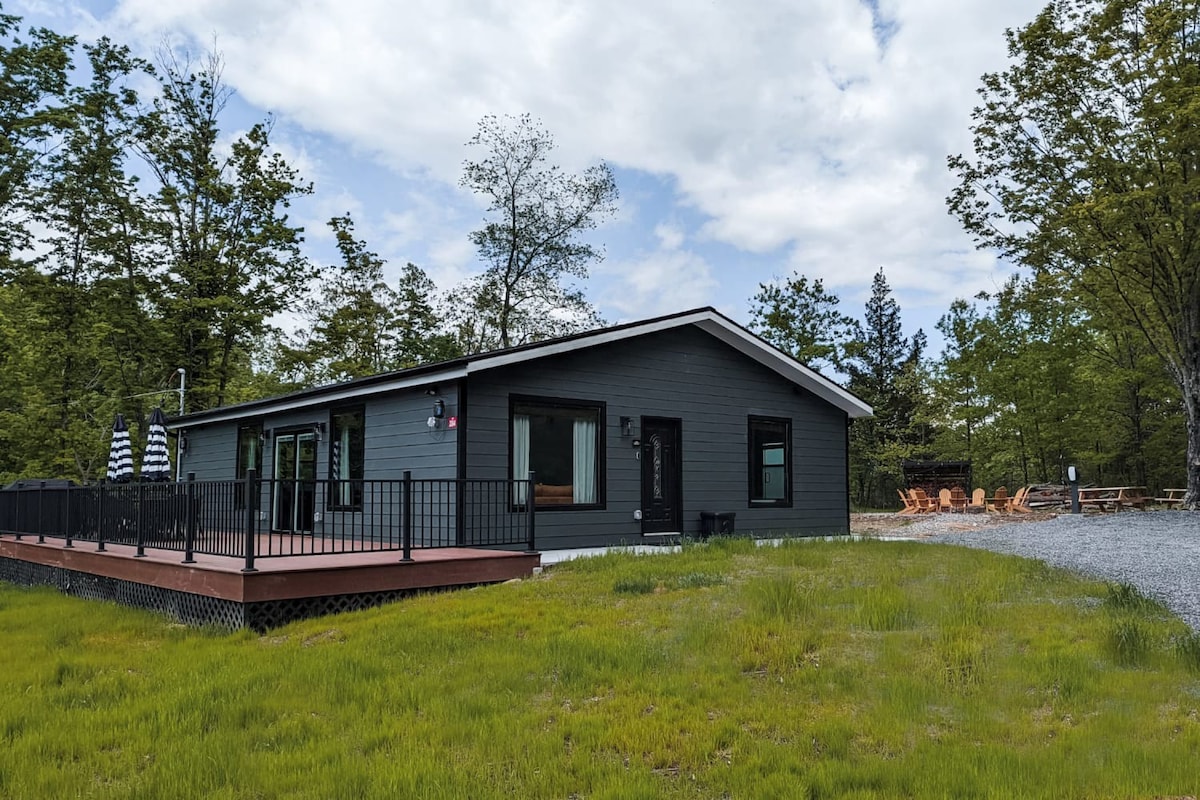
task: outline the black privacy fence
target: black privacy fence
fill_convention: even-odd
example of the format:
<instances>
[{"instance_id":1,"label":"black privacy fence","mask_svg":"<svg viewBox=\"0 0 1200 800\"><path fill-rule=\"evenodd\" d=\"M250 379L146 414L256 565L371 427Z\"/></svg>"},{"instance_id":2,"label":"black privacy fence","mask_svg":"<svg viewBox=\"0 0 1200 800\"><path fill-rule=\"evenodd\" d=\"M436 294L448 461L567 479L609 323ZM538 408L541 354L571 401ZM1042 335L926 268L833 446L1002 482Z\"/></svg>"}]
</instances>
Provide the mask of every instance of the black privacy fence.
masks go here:
<instances>
[{"instance_id":1,"label":"black privacy fence","mask_svg":"<svg viewBox=\"0 0 1200 800\"><path fill-rule=\"evenodd\" d=\"M113 484L79 486L47 481L21 481L0 491L0 535L64 540L64 547L87 541L104 551L108 543L132 546L141 557L147 548L182 552L187 564L198 554L240 558L250 570L258 558L398 551L410 560L412 549L523 546L529 551L535 550L534 475L518 480L444 479L412 478L408 471L398 480L259 479L252 470L244 479L225 481L196 481L192 475L186 482Z\"/></svg>"}]
</instances>

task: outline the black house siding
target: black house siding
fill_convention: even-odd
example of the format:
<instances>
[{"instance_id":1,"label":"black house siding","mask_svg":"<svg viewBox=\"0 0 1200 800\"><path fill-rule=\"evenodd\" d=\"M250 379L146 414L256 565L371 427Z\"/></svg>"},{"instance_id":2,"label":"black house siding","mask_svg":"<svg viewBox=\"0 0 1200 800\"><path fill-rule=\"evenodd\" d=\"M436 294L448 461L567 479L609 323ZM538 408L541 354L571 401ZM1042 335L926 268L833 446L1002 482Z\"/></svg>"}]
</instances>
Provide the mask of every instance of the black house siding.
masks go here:
<instances>
[{"instance_id":1,"label":"black house siding","mask_svg":"<svg viewBox=\"0 0 1200 800\"><path fill-rule=\"evenodd\" d=\"M699 533L701 511L736 512L739 532L813 534L845 532L848 518L846 475L846 414L701 331L687 326L470 375L470 424L466 432L467 477L500 478L509 477L509 395L541 396L605 402L606 502L602 510L545 509L537 515L538 546L546 549L645 542L634 513L641 505L640 465L632 442L640 437L641 416L672 417L682 420L683 534ZM792 508L753 508L749 505L747 416L785 417L792 419ZM636 422L632 436L621 437L619 418L629 416Z\"/></svg>"},{"instance_id":2,"label":"black house siding","mask_svg":"<svg viewBox=\"0 0 1200 800\"><path fill-rule=\"evenodd\" d=\"M447 419L458 414L457 386L439 386L437 395L428 395L424 389L399 392L301 409L248 417L242 420L195 425L187 429L188 448L183 461L184 472L194 472L200 480L228 480L236 477L236 447L238 426L260 422L267 433L263 456L263 477L274 478L274 436L279 433L312 429L320 422L327 427L318 445L317 475L320 480L329 478L330 414L332 409L362 405L365 411L364 478L369 479L400 479L403 470L411 470L414 478L455 478L457 465L457 433L447 428ZM445 416L436 430L429 428L427 422L437 398L445 403Z\"/></svg>"}]
</instances>

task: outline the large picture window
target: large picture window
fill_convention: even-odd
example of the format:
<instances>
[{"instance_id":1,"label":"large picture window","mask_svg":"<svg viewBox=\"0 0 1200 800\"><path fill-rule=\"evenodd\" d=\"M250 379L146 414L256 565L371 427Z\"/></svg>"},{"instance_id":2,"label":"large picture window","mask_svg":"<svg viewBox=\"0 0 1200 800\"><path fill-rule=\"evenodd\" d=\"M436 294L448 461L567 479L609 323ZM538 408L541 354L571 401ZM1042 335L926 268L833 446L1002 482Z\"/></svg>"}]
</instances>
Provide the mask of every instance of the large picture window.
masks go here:
<instances>
[{"instance_id":1,"label":"large picture window","mask_svg":"<svg viewBox=\"0 0 1200 800\"><path fill-rule=\"evenodd\" d=\"M749 501L751 506L779 506L790 507L792 503L791 421L787 419L750 416L748 420L749 460Z\"/></svg>"},{"instance_id":2,"label":"large picture window","mask_svg":"<svg viewBox=\"0 0 1200 800\"><path fill-rule=\"evenodd\" d=\"M365 440L364 407L336 409L331 413L330 469L329 495L327 505L332 510L361 510L363 503L363 489Z\"/></svg>"},{"instance_id":3,"label":"large picture window","mask_svg":"<svg viewBox=\"0 0 1200 800\"><path fill-rule=\"evenodd\" d=\"M603 505L603 434L604 406L599 403L559 400L522 399L513 401L511 408L512 478L524 479L530 470L536 472L535 501L538 508L598 506ZM517 505L524 505L523 486L518 488L514 499Z\"/></svg>"}]
</instances>

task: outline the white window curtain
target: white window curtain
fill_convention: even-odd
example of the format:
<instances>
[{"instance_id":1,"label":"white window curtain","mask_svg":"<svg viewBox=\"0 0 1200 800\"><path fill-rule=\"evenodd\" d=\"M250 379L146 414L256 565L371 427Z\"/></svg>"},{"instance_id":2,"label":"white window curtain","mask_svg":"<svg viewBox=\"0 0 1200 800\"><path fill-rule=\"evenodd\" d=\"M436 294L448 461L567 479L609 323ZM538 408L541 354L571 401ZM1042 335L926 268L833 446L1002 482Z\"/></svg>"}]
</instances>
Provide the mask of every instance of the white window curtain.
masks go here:
<instances>
[{"instance_id":1,"label":"white window curtain","mask_svg":"<svg viewBox=\"0 0 1200 800\"><path fill-rule=\"evenodd\" d=\"M239 477L244 476L247 471L251 469L255 469L258 462L257 452L259 446L259 442L256 435L251 435L247 438L246 461L242 466L242 472Z\"/></svg>"},{"instance_id":2,"label":"white window curtain","mask_svg":"<svg viewBox=\"0 0 1200 800\"><path fill-rule=\"evenodd\" d=\"M596 423L594 419L576 418L574 422L573 475L573 502L577 504L592 504L597 502Z\"/></svg>"},{"instance_id":3,"label":"white window curtain","mask_svg":"<svg viewBox=\"0 0 1200 800\"><path fill-rule=\"evenodd\" d=\"M345 507L352 503L351 485L348 481L350 474L350 443L351 431L346 424L341 427L339 440L333 443L333 453L335 478L339 480L339 503Z\"/></svg>"},{"instance_id":4,"label":"white window curtain","mask_svg":"<svg viewBox=\"0 0 1200 800\"><path fill-rule=\"evenodd\" d=\"M528 415L522 414L514 414L512 420L512 456L513 478L517 481L523 481L527 479L530 467L530 419ZM526 503L527 483L514 483L514 504L520 506Z\"/></svg>"}]
</instances>

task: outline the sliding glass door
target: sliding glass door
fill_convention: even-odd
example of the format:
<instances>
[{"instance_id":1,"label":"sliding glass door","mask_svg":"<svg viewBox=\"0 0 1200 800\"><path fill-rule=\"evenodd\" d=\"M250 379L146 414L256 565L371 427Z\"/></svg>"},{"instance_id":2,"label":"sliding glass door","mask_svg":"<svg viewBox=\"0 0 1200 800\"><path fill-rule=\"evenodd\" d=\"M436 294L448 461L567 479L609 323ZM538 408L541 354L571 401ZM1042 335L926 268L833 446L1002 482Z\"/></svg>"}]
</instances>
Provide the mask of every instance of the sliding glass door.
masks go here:
<instances>
[{"instance_id":1,"label":"sliding glass door","mask_svg":"<svg viewBox=\"0 0 1200 800\"><path fill-rule=\"evenodd\" d=\"M272 528L277 531L311 532L313 528L316 488L316 440L313 432L280 434L275 437L274 463L275 479L274 486L275 498Z\"/></svg>"}]
</instances>

